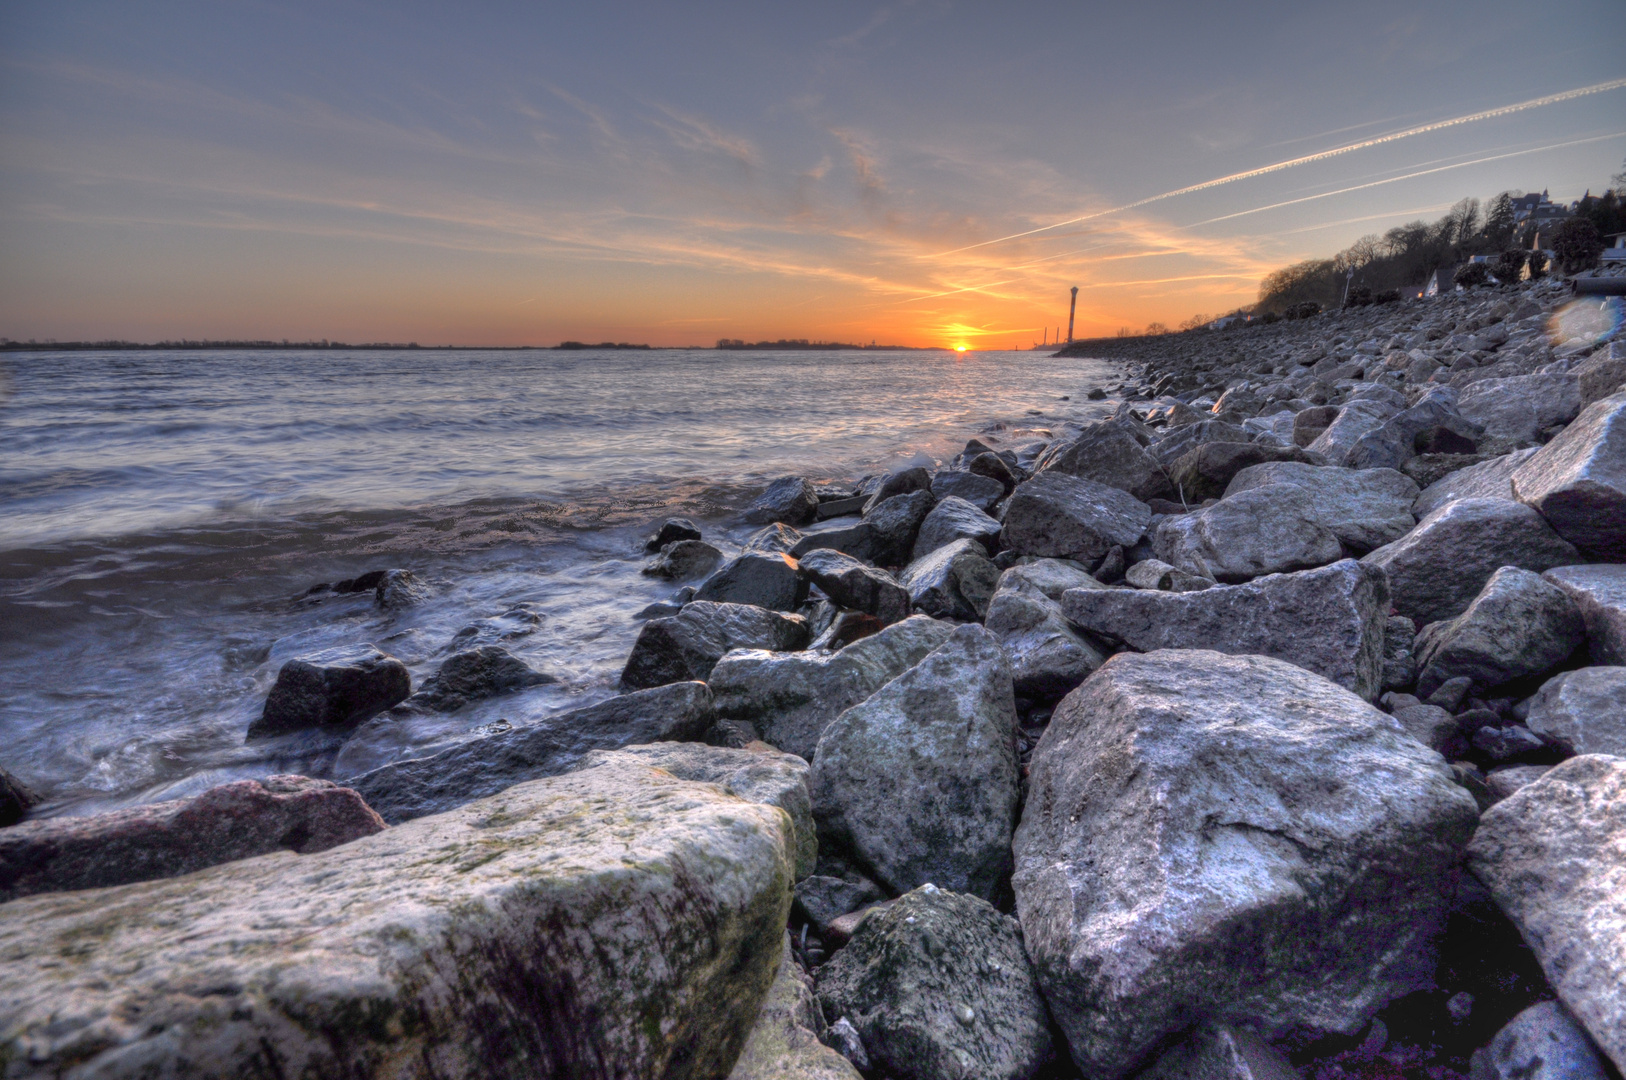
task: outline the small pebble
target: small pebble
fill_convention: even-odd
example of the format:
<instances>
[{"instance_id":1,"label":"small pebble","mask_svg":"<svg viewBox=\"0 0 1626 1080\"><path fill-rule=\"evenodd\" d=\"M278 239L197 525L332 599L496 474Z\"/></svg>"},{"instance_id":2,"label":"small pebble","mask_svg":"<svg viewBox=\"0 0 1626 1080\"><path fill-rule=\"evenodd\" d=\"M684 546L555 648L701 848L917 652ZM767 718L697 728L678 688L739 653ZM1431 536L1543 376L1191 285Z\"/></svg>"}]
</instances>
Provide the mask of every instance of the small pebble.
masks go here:
<instances>
[{"instance_id":1,"label":"small pebble","mask_svg":"<svg viewBox=\"0 0 1626 1080\"><path fill-rule=\"evenodd\" d=\"M955 1007L954 1014L960 1024L967 1027L971 1026L975 1019L975 1014L973 1009L967 1005L962 1004Z\"/></svg>"}]
</instances>

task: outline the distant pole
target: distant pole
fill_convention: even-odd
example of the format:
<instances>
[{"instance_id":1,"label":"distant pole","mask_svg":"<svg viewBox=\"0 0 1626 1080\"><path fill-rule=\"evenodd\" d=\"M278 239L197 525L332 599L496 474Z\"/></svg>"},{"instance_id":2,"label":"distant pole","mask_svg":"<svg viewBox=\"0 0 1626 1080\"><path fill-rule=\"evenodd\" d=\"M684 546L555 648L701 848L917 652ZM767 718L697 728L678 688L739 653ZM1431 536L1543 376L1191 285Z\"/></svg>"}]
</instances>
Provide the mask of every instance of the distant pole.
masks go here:
<instances>
[{"instance_id":1,"label":"distant pole","mask_svg":"<svg viewBox=\"0 0 1626 1080\"><path fill-rule=\"evenodd\" d=\"M1074 333L1074 317L1076 310L1076 302L1078 291L1078 287L1074 286L1071 290L1071 300L1069 314L1069 321L1067 337L1068 344L1073 341Z\"/></svg>"}]
</instances>

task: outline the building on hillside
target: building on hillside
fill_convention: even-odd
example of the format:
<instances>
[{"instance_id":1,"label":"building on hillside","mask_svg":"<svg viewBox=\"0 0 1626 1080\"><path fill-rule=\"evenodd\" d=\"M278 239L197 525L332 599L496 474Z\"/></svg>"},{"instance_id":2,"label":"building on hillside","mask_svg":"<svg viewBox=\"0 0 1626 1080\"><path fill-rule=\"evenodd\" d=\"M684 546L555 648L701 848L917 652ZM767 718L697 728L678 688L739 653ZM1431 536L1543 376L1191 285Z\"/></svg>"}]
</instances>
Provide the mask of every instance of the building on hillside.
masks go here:
<instances>
[{"instance_id":1,"label":"building on hillside","mask_svg":"<svg viewBox=\"0 0 1626 1080\"><path fill-rule=\"evenodd\" d=\"M1238 323L1246 321L1245 317L1239 313L1218 318L1206 324L1206 328L1210 330L1221 330Z\"/></svg>"},{"instance_id":2,"label":"building on hillside","mask_svg":"<svg viewBox=\"0 0 1626 1080\"><path fill-rule=\"evenodd\" d=\"M1547 190L1538 193L1528 193L1512 200L1515 224L1521 224L1533 218L1540 219L1568 216L1565 209L1550 202Z\"/></svg>"},{"instance_id":3,"label":"building on hillside","mask_svg":"<svg viewBox=\"0 0 1626 1080\"><path fill-rule=\"evenodd\" d=\"M1612 234L1608 234L1605 239L1609 244L1602 253L1603 262L1626 262L1626 231Z\"/></svg>"},{"instance_id":4,"label":"building on hillside","mask_svg":"<svg viewBox=\"0 0 1626 1080\"><path fill-rule=\"evenodd\" d=\"M1422 296L1429 297L1448 294L1455 291L1457 287L1454 282L1455 266L1439 268L1429 276L1423 288Z\"/></svg>"}]
</instances>

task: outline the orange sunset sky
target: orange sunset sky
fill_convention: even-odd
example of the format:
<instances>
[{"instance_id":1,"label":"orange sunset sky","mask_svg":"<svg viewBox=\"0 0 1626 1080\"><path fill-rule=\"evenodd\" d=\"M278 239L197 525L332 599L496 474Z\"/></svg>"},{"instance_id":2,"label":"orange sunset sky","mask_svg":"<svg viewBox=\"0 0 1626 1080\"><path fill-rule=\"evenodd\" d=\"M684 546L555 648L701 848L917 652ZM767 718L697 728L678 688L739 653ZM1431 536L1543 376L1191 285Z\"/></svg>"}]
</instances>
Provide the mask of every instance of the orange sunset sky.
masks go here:
<instances>
[{"instance_id":1,"label":"orange sunset sky","mask_svg":"<svg viewBox=\"0 0 1626 1080\"><path fill-rule=\"evenodd\" d=\"M683 345L777 337L989 348L1025 347L1066 324L1068 287L1079 285L1078 336L1220 312L1251 302L1265 272L1417 217L1437 218L1457 198L1544 187L1564 201L1606 186L1626 154L1626 73L1617 0L1532 9L1528 4L1206 5L912 4L744 5L5 4L0 19L0 334L12 339L313 338L434 344L552 344L567 338ZM1283 167L1160 199L1155 197L1274 165Z\"/></svg>"}]
</instances>

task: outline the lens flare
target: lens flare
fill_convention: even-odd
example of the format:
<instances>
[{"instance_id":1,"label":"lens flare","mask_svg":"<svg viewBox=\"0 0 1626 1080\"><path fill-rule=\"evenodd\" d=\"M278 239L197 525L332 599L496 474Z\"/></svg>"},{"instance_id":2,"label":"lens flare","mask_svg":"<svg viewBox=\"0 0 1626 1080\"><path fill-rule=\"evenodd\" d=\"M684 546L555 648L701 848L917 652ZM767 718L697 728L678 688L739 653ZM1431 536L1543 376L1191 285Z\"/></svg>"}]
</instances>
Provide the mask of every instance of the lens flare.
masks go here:
<instances>
[{"instance_id":1,"label":"lens flare","mask_svg":"<svg viewBox=\"0 0 1626 1080\"><path fill-rule=\"evenodd\" d=\"M1547 329L1549 340L1554 348L1569 346L1591 346L1616 333L1626 321L1626 298L1611 296L1579 298L1554 311L1549 317Z\"/></svg>"}]
</instances>

